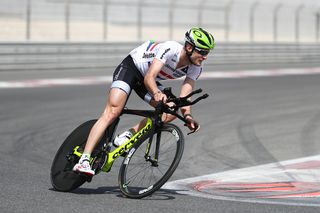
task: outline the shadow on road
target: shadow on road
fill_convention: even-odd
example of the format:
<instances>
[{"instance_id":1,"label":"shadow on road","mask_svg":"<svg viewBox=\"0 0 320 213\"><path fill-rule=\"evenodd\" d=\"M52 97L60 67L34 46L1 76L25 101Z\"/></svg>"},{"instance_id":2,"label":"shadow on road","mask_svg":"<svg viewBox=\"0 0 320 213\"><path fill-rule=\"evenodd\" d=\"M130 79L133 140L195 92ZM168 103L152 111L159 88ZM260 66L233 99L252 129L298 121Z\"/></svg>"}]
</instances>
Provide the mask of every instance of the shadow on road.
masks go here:
<instances>
[{"instance_id":1,"label":"shadow on road","mask_svg":"<svg viewBox=\"0 0 320 213\"><path fill-rule=\"evenodd\" d=\"M80 188L68 193L79 194L87 195L94 194L112 194L118 197L125 198L120 191L118 186L113 186L112 187L108 187L88 188ZM173 190L162 189L155 192L151 195L145 198L142 199L145 200L173 200L175 199L175 195L179 195L178 194L175 190ZM52 188L48 189L50 190L53 191L57 191Z\"/></svg>"}]
</instances>

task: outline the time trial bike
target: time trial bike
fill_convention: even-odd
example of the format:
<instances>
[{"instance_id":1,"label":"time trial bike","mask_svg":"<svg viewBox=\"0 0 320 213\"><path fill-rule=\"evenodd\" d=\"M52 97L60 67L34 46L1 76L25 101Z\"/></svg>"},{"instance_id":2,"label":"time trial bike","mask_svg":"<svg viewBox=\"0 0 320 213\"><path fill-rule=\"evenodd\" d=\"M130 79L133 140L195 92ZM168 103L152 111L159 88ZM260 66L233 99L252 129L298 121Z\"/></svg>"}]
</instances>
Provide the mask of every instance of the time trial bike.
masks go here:
<instances>
[{"instance_id":1,"label":"time trial bike","mask_svg":"<svg viewBox=\"0 0 320 213\"><path fill-rule=\"evenodd\" d=\"M201 89L191 92L188 96L178 98L172 94L171 88L166 88L164 91L168 98L166 103L159 103L154 110L137 110L124 108L121 115L107 128L103 136L91 155L90 163L96 175L101 172L109 172L115 160L121 156L124 157L119 171L118 180L120 190L125 197L139 199L150 195L154 192L161 188L172 175L180 162L184 148L184 137L182 131L177 125L170 123L164 123L162 120L162 113L168 113L175 116L186 124L189 122L179 114L178 109L182 107L196 104L199 101L208 97L208 94L204 94L193 101L189 98L195 94L202 93ZM51 182L54 189L58 191L68 192L76 189L87 181L90 182L92 178L87 175L75 172L72 170L75 164L79 161L85 146L90 130L97 120L89 120L76 128L65 140L58 150L54 158L51 168ZM116 148L112 145L117 127L120 121L120 117L125 114L128 114L145 117L147 121L144 127L122 145ZM172 106L167 105L173 102Z\"/></svg>"}]
</instances>

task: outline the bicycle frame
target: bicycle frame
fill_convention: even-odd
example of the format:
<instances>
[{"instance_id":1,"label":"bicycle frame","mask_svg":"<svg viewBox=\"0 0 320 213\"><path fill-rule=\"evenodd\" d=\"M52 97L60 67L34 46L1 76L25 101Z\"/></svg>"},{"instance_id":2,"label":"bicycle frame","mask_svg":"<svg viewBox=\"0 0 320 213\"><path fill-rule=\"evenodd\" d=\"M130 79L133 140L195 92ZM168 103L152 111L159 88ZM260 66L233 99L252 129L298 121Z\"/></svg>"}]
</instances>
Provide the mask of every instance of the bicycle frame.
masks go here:
<instances>
[{"instance_id":1,"label":"bicycle frame","mask_svg":"<svg viewBox=\"0 0 320 213\"><path fill-rule=\"evenodd\" d=\"M108 172L110 171L115 160L120 156L131 149L136 142L147 133L151 130L154 130L155 126L155 121L157 118L153 119L156 114L155 111L147 110L133 110L125 108L121 114L121 115L126 114L138 115L139 116L146 117L147 119L145 126L132 137L123 144L112 151L110 153L111 147L111 142L113 139L113 134L116 129L118 124L120 120L120 118L118 118L112 126L106 130L106 131L110 133L110 134L106 143L106 149L103 151L105 152L107 156L107 160L103 166L102 165L101 171ZM79 147L80 146L78 146L74 148L73 153L74 154L80 158L82 154L82 153L78 151ZM92 157L89 162L92 163L94 159ZM153 138L153 135L149 136Z\"/></svg>"},{"instance_id":2,"label":"bicycle frame","mask_svg":"<svg viewBox=\"0 0 320 213\"><path fill-rule=\"evenodd\" d=\"M117 148L111 152L108 152L107 156L107 161L103 167L102 166L102 171L107 172L109 172L112 166L114 161L120 156L124 153L132 148L132 147L137 141L154 127L154 122L149 118L148 117L146 125L131 138L122 145Z\"/></svg>"}]
</instances>

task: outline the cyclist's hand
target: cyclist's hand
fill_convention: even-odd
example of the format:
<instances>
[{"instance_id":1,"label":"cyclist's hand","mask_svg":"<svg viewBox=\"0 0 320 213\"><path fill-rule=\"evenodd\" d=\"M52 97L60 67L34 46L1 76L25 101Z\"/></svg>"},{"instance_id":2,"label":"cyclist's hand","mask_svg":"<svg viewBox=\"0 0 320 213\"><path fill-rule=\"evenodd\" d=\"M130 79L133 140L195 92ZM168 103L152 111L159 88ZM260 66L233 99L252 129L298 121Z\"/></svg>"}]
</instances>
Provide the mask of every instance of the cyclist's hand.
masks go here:
<instances>
[{"instance_id":1,"label":"cyclist's hand","mask_svg":"<svg viewBox=\"0 0 320 213\"><path fill-rule=\"evenodd\" d=\"M157 102L161 102L161 101L165 103L167 99L167 96L159 90L159 91L154 94L154 100Z\"/></svg>"},{"instance_id":2,"label":"cyclist's hand","mask_svg":"<svg viewBox=\"0 0 320 213\"><path fill-rule=\"evenodd\" d=\"M185 125L192 131L189 133L187 134L190 134L196 132L200 129L200 125L197 121L192 118L194 117L188 116L187 115L186 120L189 122Z\"/></svg>"}]
</instances>

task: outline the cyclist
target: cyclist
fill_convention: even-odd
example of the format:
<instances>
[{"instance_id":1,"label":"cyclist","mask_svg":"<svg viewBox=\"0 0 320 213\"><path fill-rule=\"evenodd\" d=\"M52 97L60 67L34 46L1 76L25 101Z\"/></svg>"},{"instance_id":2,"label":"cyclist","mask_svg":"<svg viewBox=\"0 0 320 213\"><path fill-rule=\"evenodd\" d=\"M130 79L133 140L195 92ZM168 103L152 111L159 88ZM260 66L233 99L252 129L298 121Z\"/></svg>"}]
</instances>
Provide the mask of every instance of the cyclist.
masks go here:
<instances>
[{"instance_id":1,"label":"cyclist","mask_svg":"<svg viewBox=\"0 0 320 213\"><path fill-rule=\"evenodd\" d=\"M215 46L214 37L207 31L201 28L193 27L185 33L185 43L182 45L175 41L167 41L162 43L158 43L154 41L147 41L141 45L132 50L129 54L114 71L112 83L105 109L100 117L91 129L83 154L78 162L72 170L84 173L91 176L95 174L89 163L90 156L95 146L102 136L105 130L121 113L131 92L132 88L144 100L148 102L151 106L155 106L160 101L166 101L167 97L162 91L164 88L159 81L163 80L180 78L186 76L181 87L180 97L187 96L193 89L196 81L199 77L202 71L202 62L206 60L209 53ZM146 119L140 122L140 123L116 137L113 143L115 146L119 146L126 140L131 137L144 126ZM196 131L201 127L191 114L191 106L181 108L182 115L189 121L188 125L189 129ZM171 122L175 117L171 115L164 115L164 122Z\"/></svg>"}]
</instances>

